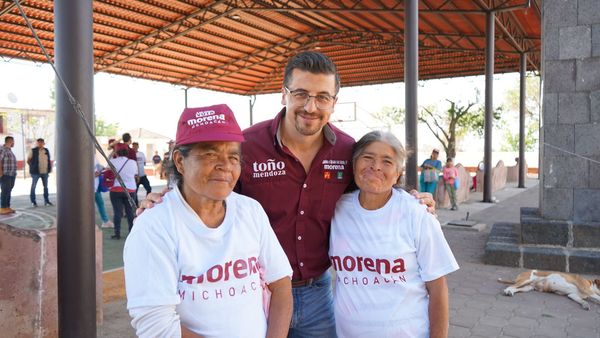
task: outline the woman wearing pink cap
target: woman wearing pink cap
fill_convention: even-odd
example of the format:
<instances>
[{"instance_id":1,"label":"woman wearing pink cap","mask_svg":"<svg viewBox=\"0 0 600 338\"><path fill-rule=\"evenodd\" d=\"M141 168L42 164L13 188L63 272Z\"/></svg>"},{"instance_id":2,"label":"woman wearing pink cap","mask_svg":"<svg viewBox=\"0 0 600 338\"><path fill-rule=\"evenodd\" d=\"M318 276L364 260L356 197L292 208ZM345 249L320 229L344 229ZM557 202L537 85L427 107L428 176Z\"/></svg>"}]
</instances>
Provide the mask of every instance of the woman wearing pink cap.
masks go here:
<instances>
[{"instance_id":1,"label":"woman wearing pink cap","mask_svg":"<svg viewBox=\"0 0 600 338\"><path fill-rule=\"evenodd\" d=\"M241 147L244 138L231 110L224 104L209 107L186 109L180 117L175 145L170 162L174 188L163 197L163 202L139 216L133 229L126 242L124 251L125 273L128 307L137 336L144 337L283 337L287 335L292 309L291 285L290 278L292 270L260 204L254 200L232 191L240 175ZM261 283L265 282L272 295L264 300Z\"/></svg>"}]
</instances>

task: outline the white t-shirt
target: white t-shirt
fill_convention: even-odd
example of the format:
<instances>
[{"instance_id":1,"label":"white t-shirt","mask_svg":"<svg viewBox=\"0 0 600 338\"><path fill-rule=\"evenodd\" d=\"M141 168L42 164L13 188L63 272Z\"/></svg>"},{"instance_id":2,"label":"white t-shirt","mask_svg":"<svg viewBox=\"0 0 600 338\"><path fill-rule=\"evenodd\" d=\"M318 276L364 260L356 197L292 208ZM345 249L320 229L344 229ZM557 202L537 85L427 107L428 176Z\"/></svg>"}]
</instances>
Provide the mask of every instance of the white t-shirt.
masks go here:
<instances>
[{"instance_id":1,"label":"white t-shirt","mask_svg":"<svg viewBox=\"0 0 600 338\"><path fill-rule=\"evenodd\" d=\"M336 273L336 284L334 302L337 335L341 338L350 337L429 337L428 296L425 282L434 280L458 269L458 265L445 239L438 221L426 212L426 208L406 192L393 189L392 196L385 206L376 210L365 210L358 201L359 191L343 195L338 202L332 222L330 242L330 258Z\"/></svg>"},{"instance_id":2,"label":"white t-shirt","mask_svg":"<svg viewBox=\"0 0 600 338\"><path fill-rule=\"evenodd\" d=\"M138 170L138 176L143 177L141 176L146 176L144 169L145 164L146 162L146 158L144 153L140 151L139 151L135 153L137 154L136 155Z\"/></svg>"},{"instance_id":3,"label":"white t-shirt","mask_svg":"<svg viewBox=\"0 0 600 338\"><path fill-rule=\"evenodd\" d=\"M176 314L165 322L170 325L174 321L205 337L266 337L267 323L263 308L262 291L258 269L259 265L265 269L264 280L267 284L293 274L290 264L271 227L264 211L257 201L233 192L226 198L226 214L222 224L216 228L208 228L182 197L177 187L164 196L164 201L140 215L125 244L124 251L126 290L130 314L134 315L136 308L147 307L176 306ZM145 332L147 336L158 337L165 333L158 324L145 322L154 327L136 328ZM180 334L178 332L168 332L168 336ZM171 325L178 329L180 325Z\"/></svg>"},{"instance_id":4,"label":"white t-shirt","mask_svg":"<svg viewBox=\"0 0 600 338\"><path fill-rule=\"evenodd\" d=\"M135 178L138 170L135 161L131 160L124 156L119 156L119 157L109 159L115 168L115 177L117 172L118 172L122 179L127 189L135 191L136 189L136 183ZM116 178L113 185L114 188L121 186Z\"/></svg>"}]
</instances>

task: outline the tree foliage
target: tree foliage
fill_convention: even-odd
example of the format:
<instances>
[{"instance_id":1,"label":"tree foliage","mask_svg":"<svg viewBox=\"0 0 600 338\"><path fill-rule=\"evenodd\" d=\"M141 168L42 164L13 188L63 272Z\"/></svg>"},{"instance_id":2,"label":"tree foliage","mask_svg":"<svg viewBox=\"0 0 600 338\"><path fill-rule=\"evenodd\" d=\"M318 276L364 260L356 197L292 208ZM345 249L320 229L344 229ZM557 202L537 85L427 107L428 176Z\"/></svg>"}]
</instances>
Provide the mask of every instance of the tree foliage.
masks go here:
<instances>
[{"instance_id":1,"label":"tree foliage","mask_svg":"<svg viewBox=\"0 0 600 338\"><path fill-rule=\"evenodd\" d=\"M459 138L470 132L474 132L479 135L483 135L484 125L484 107L480 106L476 103L470 102L464 105L448 99L449 107L445 110L428 107L423 107L419 115L419 121L423 122L443 146L448 157L456 157L457 142ZM498 108L493 113L494 120L499 121L502 108Z\"/></svg>"},{"instance_id":2,"label":"tree foliage","mask_svg":"<svg viewBox=\"0 0 600 338\"><path fill-rule=\"evenodd\" d=\"M405 111L403 108L391 106L385 106L378 112L371 114L373 118L383 123L387 128L389 130L395 125L403 124L405 119Z\"/></svg>"},{"instance_id":3,"label":"tree foliage","mask_svg":"<svg viewBox=\"0 0 600 338\"><path fill-rule=\"evenodd\" d=\"M526 76L526 98L525 102L526 116L525 151L534 151L538 144L539 132L540 82L539 76ZM509 112L518 116L519 112L520 94L520 88L517 81L517 85L506 92L504 100L504 104ZM513 133L509 127L506 131L506 137L501 150L508 151L519 151L519 133L518 129Z\"/></svg>"},{"instance_id":4,"label":"tree foliage","mask_svg":"<svg viewBox=\"0 0 600 338\"><path fill-rule=\"evenodd\" d=\"M108 123L103 120L99 118L98 118L96 119L95 120L95 135L98 136L103 136L112 137L116 135L117 135L119 127L119 123Z\"/></svg>"}]
</instances>

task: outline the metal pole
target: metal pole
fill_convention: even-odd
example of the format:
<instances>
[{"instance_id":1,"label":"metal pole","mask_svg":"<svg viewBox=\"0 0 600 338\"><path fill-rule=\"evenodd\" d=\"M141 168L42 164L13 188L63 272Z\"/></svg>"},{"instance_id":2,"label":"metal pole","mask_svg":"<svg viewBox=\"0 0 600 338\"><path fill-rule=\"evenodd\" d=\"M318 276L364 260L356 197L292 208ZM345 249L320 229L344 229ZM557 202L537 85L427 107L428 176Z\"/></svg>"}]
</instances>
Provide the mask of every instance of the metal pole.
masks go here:
<instances>
[{"instance_id":1,"label":"metal pole","mask_svg":"<svg viewBox=\"0 0 600 338\"><path fill-rule=\"evenodd\" d=\"M418 10L418 0L405 0L405 29L404 34L405 40L404 67L405 95L405 142L406 146L410 151L406 161L406 170L405 187L409 189L417 189L417 179L418 131L417 129L418 99L418 29L419 12Z\"/></svg>"},{"instance_id":2,"label":"metal pole","mask_svg":"<svg viewBox=\"0 0 600 338\"><path fill-rule=\"evenodd\" d=\"M25 122L24 114L22 111L21 116L21 126L22 144L23 164L23 178L26 179L27 156L27 150L26 146L27 142L27 138L25 134L24 124Z\"/></svg>"},{"instance_id":3,"label":"metal pole","mask_svg":"<svg viewBox=\"0 0 600 338\"><path fill-rule=\"evenodd\" d=\"M492 133L493 111L493 86L494 64L494 47L495 13L490 11L486 15L486 37L485 82L485 107L484 150L484 175L483 198L483 202L492 202L492 182L491 178L492 162Z\"/></svg>"},{"instance_id":4,"label":"metal pole","mask_svg":"<svg viewBox=\"0 0 600 338\"><path fill-rule=\"evenodd\" d=\"M253 124L253 109L256 99L256 95L253 95L249 96L249 125L252 126Z\"/></svg>"},{"instance_id":5,"label":"metal pole","mask_svg":"<svg viewBox=\"0 0 600 338\"><path fill-rule=\"evenodd\" d=\"M518 182L518 188L525 188L525 183L526 171L525 164L526 166L525 157L525 139L526 133L525 129L526 107L526 79L527 57L526 53L522 53L520 56L520 90L519 113L519 158L518 169L519 173Z\"/></svg>"},{"instance_id":6,"label":"metal pole","mask_svg":"<svg viewBox=\"0 0 600 338\"><path fill-rule=\"evenodd\" d=\"M58 269L58 316L60 337L96 337L96 296L94 202L93 177L93 152L92 141L87 133L81 118L75 111L59 81L56 81L56 92L57 178L57 241ZM54 4L55 42L55 61L58 70L74 97L79 103L87 121L93 122L93 62L92 29L92 0L56 0Z\"/></svg>"},{"instance_id":7,"label":"metal pole","mask_svg":"<svg viewBox=\"0 0 600 338\"><path fill-rule=\"evenodd\" d=\"M185 108L188 108L188 89L190 88L185 88L184 91L184 98Z\"/></svg>"}]
</instances>

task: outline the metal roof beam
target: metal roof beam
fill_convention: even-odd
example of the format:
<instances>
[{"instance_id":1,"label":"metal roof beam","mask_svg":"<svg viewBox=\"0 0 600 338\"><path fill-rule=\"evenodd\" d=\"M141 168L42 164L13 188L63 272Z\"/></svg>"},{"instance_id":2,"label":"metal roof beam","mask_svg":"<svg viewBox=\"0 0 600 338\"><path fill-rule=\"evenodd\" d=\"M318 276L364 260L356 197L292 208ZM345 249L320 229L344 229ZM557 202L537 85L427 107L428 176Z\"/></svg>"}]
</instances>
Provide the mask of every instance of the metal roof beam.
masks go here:
<instances>
[{"instance_id":1,"label":"metal roof beam","mask_svg":"<svg viewBox=\"0 0 600 338\"><path fill-rule=\"evenodd\" d=\"M256 51L243 57L243 58L233 60L225 64L216 67L212 67L200 73L181 80L180 84L185 85L189 83L194 83L199 80L208 83L227 75L245 70L262 63L273 59L277 57L286 56L297 49L292 47L293 44L300 44L301 46L305 46L300 40L312 35L312 33L305 33L283 41L271 46ZM209 77L210 74L213 74L222 70L222 73L214 77ZM240 61L243 65L237 65ZM307 44L312 46L312 43Z\"/></svg>"},{"instance_id":2,"label":"metal roof beam","mask_svg":"<svg viewBox=\"0 0 600 338\"><path fill-rule=\"evenodd\" d=\"M258 5L254 2L238 1L236 9L247 11L263 11L286 12L305 12L328 13L370 13L375 14L404 12L403 2L398 2L394 6L386 8L379 8L359 7L362 1L357 1L349 7L342 2L338 2L338 6L334 7L322 7L323 3L319 1L315 3L305 1L297 7L290 6L290 1L284 1L270 0L272 6L268 7L268 2ZM425 13L446 14L485 14L491 11L498 12L509 11L520 8L529 7L530 0L526 0L523 4L510 6L503 6L509 1L506 1L500 5L493 8L488 8L484 6L479 9L469 9L445 8L447 4L453 3L451 1L446 1L441 5L435 8L420 9L419 14Z\"/></svg>"},{"instance_id":3,"label":"metal roof beam","mask_svg":"<svg viewBox=\"0 0 600 338\"><path fill-rule=\"evenodd\" d=\"M230 6L227 0L221 0L213 3L209 6L199 9L188 15L148 34L119 48L118 49L95 60L98 65L98 71L105 71L141 54L159 47L203 26L211 23L222 17L235 13L236 9ZM217 12L215 8L222 5L227 5L226 10L215 15L213 12ZM119 56L124 56L124 58L119 58Z\"/></svg>"},{"instance_id":4,"label":"metal roof beam","mask_svg":"<svg viewBox=\"0 0 600 338\"><path fill-rule=\"evenodd\" d=\"M5 14L11 11L16 5L17 4L11 1L2 1L2 7L0 10L0 17ZM6 3L6 7L5 5Z\"/></svg>"}]
</instances>

